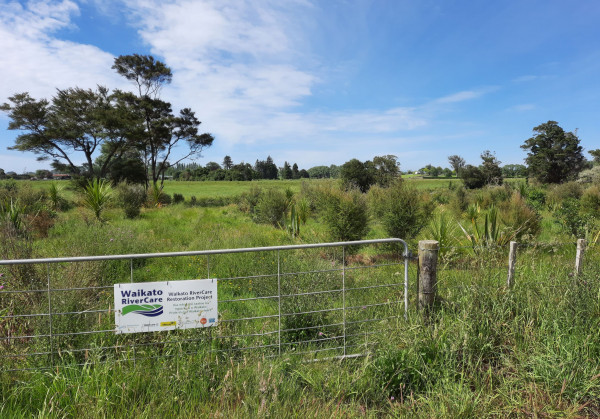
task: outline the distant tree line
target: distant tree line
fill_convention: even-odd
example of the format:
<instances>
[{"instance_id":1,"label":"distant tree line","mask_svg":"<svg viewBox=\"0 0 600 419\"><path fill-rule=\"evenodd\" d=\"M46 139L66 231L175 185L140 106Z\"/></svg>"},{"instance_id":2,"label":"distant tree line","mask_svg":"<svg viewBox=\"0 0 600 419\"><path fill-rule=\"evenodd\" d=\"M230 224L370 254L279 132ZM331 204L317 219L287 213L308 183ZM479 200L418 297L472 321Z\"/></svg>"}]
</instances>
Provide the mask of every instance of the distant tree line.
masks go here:
<instances>
[{"instance_id":1,"label":"distant tree line","mask_svg":"<svg viewBox=\"0 0 600 419\"><path fill-rule=\"evenodd\" d=\"M10 149L36 153L39 160L52 160L53 172L79 176L84 179L103 178L116 182L141 183L147 186L161 184L166 177L181 180L247 181L261 179L341 178L345 188L355 187L364 192L375 184L385 187L401 174L399 163L394 155L377 156L364 162L354 158L339 166L315 166L306 170L286 161L278 167L270 156L253 164L244 162L235 163L230 156L225 156L222 163L210 162L203 166L187 161L201 156L202 150L212 145L214 139L211 134L199 132L200 122L191 109L185 108L175 115L170 104L160 98L161 88L172 81L171 69L153 57L134 54L116 57L112 69L134 84L134 93L98 86L95 90L78 88L59 89L52 99L34 99L26 92L13 95L0 107L9 117L8 129L20 132ZM461 178L466 188L479 188L489 184L501 185L504 178L527 177L546 184L561 183L576 179L582 171L600 163L600 149L590 150L591 162L586 159L576 133L566 132L553 120L532 128L534 135L525 141L521 148L527 151L526 165L512 164L501 166L494 153L486 150L480 155L481 165L470 165L459 155L448 156L449 167L444 168L428 164L415 172L429 177ZM34 174L18 174L0 169L0 178L50 178L51 171L38 171ZM181 144L187 144L186 152L175 157L174 148ZM74 162L84 159L80 166Z\"/></svg>"},{"instance_id":2,"label":"distant tree line","mask_svg":"<svg viewBox=\"0 0 600 419\"><path fill-rule=\"evenodd\" d=\"M316 166L309 169L300 169L297 163L290 164L286 160L281 168L277 166L271 156L267 156L266 160L256 160L254 166L249 163L242 162L235 164L233 160L230 156L225 156L221 164L212 161L203 166L195 162L189 163L180 163L171 166L165 170L165 176L175 180L188 181L205 181L209 180L218 181L247 181L265 179L269 180L280 179L330 178L338 178L340 175L340 167L335 165L327 166Z\"/></svg>"}]
</instances>

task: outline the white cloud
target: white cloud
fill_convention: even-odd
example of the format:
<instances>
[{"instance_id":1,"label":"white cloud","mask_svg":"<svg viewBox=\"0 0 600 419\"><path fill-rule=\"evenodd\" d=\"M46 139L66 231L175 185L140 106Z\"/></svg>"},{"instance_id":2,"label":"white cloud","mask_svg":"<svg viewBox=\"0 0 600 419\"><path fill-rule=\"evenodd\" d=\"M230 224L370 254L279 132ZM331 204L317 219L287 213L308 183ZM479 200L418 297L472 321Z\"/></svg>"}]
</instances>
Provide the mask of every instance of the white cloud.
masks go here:
<instances>
[{"instance_id":1,"label":"white cloud","mask_svg":"<svg viewBox=\"0 0 600 419\"><path fill-rule=\"evenodd\" d=\"M517 83L528 82L533 81L539 78L538 76L534 75L523 75L525 76L521 76L514 79L512 81Z\"/></svg>"},{"instance_id":2,"label":"white cloud","mask_svg":"<svg viewBox=\"0 0 600 419\"><path fill-rule=\"evenodd\" d=\"M79 13L78 5L68 0L56 1L46 0L44 1L31 1L24 5L14 2L5 2L0 5L3 9L0 15L0 39L2 39L2 54L0 54L0 98L4 99L15 93L27 91L35 97L48 97L54 94L56 88L64 88L76 85L83 87L93 87L98 83L113 86L121 81L109 70L112 64L113 56L97 47L57 39L54 35L56 31L72 26L71 17Z\"/></svg>"},{"instance_id":3,"label":"white cloud","mask_svg":"<svg viewBox=\"0 0 600 419\"><path fill-rule=\"evenodd\" d=\"M533 104L529 103L526 104L521 104L513 106L508 109L510 111L523 112L533 110L537 107Z\"/></svg>"},{"instance_id":4,"label":"white cloud","mask_svg":"<svg viewBox=\"0 0 600 419\"><path fill-rule=\"evenodd\" d=\"M202 128L216 134L219 144L231 150L236 144L277 144L284 141L292 147L296 144L322 149L325 138L334 142L336 136L343 136L346 143L349 136L378 133L385 134L417 128L427 123L415 108L394 108L381 110L315 111L302 109L303 101L312 95L315 85L322 82L321 76L306 63L314 62L305 43L306 34L301 31L299 20L309 21L314 8L307 2L242 1L199 1L177 0L167 4L161 1L147 0L132 0L127 3L132 10L140 36L148 43L152 53L162 57L174 72L173 84L164 90L164 96L180 107L189 105L205 123Z\"/></svg>"},{"instance_id":5,"label":"white cloud","mask_svg":"<svg viewBox=\"0 0 600 419\"><path fill-rule=\"evenodd\" d=\"M461 102L476 99L486 94L494 91L498 89L498 87L492 86L490 87L484 88L476 90L470 90L462 91L449 95L436 99L434 103L444 104Z\"/></svg>"},{"instance_id":6,"label":"white cloud","mask_svg":"<svg viewBox=\"0 0 600 419\"><path fill-rule=\"evenodd\" d=\"M203 123L202 129L215 134L217 140L213 148L234 156L236 149L246 149L254 153L245 159L265 158L269 152L276 160L296 161L304 167L326 161L342 163L352 157L366 159L379 154L407 155L407 145L426 140L419 129L431 126L440 107L478 98L497 88L493 87L461 91L420 105L377 109L316 110L307 108L305 104L320 83L325 83L331 69L314 66L320 62L312 54L302 22L309 22L316 8L306 1L282 2L274 0L171 0L113 0L111 11L127 9L128 24L133 25L151 53L174 69L173 83L163 90L163 98L173 103L175 108L191 107ZM71 86L92 87L101 83L113 88L128 85L110 69L114 56L96 46L66 41L58 38L57 31L71 27L80 10L74 2L67 0L43 0L22 5L15 2L5 2L0 21L0 37L3 41L3 52L0 56L0 99L27 90L35 97L49 97L58 88Z\"/></svg>"}]
</instances>

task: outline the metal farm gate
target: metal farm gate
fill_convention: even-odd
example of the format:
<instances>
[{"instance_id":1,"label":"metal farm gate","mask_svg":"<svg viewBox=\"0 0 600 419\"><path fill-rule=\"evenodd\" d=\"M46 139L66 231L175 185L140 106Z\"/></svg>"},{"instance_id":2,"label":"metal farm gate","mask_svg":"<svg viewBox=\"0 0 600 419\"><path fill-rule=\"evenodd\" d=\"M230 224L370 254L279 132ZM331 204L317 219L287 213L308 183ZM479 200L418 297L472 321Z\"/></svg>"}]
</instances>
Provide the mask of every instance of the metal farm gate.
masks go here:
<instances>
[{"instance_id":1,"label":"metal farm gate","mask_svg":"<svg viewBox=\"0 0 600 419\"><path fill-rule=\"evenodd\" d=\"M360 356L368 352L371 346L395 328L407 313L409 254L406 242L399 238L361 241L184 252L96 256L0 261L0 272L4 285L0 292L0 372L47 368L103 362L121 362L152 358L175 357L185 354L212 353L236 356L250 352L266 357L301 355L313 359ZM218 281L218 321L215 327L131 334L115 334L114 284L130 282L171 281L214 278Z\"/></svg>"}]
</instances>

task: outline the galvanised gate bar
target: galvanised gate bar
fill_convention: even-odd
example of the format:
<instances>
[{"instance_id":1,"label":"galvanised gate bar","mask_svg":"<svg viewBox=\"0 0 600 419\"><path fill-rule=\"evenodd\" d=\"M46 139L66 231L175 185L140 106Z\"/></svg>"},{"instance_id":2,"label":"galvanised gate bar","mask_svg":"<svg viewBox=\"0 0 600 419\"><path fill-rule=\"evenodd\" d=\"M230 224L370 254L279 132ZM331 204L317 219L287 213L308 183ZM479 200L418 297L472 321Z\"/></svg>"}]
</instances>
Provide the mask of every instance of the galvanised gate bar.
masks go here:
<instances>
[{"instance_id":1,"label":"galvanised gate bar","mask_svg":"<svg viewBox=\"0 0 600 419\"><path fill-rule=\"evenodd\" d=\"M376 240L182 252L75 257L0 261L0 269L9 284L19 284L20 288L4 287L0 292L0 371L4 372L104 362L119 362L202 353L215 353L235 357L249 352L266 357L299 355L313 359L337 357L354 357L366 354L372 345L382 338L406 316L408 307L408 246L404 240L393 238ZM218 324L214 327L133 334L116 334L113 301L114 284L130 282L171 281L210 278L218 280ZM78 282L90 270L97 274L92 281Z\"/></svg>"}]
</instances>

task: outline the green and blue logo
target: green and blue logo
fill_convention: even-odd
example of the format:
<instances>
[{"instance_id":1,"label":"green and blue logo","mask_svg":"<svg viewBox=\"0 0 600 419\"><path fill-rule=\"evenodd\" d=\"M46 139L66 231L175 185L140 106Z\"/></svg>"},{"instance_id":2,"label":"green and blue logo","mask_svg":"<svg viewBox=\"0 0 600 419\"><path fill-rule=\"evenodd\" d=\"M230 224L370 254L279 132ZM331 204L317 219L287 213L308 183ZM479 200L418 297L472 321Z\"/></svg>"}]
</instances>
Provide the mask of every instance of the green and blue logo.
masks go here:
<instances>
[{"instance_id":1,"label":"green and blue logo","mask_svg":"<svg viewBox=\"0 0 600 419\"><path fill-rule=\"evenodd\" d=\"M155 317L163 314L163 306L159 304L133 304L122 307L122 316L130 313L139 314L148 317Z\"/></svg>"}]
</instances>

